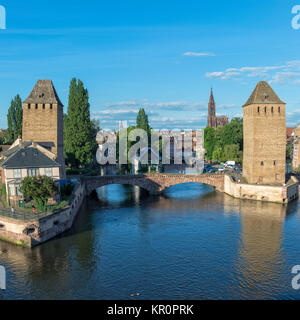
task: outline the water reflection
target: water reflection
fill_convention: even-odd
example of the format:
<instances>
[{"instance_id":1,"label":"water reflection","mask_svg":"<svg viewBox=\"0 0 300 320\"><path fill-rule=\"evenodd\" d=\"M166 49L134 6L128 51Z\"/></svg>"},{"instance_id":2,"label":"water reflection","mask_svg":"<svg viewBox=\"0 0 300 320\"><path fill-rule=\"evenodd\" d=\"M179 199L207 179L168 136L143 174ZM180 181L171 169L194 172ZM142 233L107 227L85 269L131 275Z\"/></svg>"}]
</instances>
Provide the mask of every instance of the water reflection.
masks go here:
<instances>
[{"instance_id":1,"label":"water reflection","mask_svg":"<svg viewBox=\"0 0 300 320\"><path fill-rule=\"evenodd\" d=\"M241 206L241 240L240 247L236 264L237 272L237 276L240 282L240 288L241 294L244 298L259 299L266 299L276 292L280 293L286 284L280 279L285 270L289 269L285 266L282 244L282 229L286 214L286 206L270 203L265 203L248 201Z\"/></svg>"},{"instance_id":2,"label":"water reflection","mask_svg":"<svg viewBox=\"0 0 300 320\"><path fill-rule=\"evenodd\" d=\"M237 199L214 191L211 187L199 184L188 184L171 187L162 196L150 196L147 192L136 187L115 185L97 189L98 199L89 199L81 211L71 231L58 238L32 250L24 249L0 241L0 264L4 264L8 271L8 291L0 294L0 298L69 299L130 299L133 292L141 292L140 299L241 299L300 298L298 293L290 288L290 264L299 264L297 252L300 248L300 240L290 247L291 240L299 237L300 218L297 214L299 207L297 201L288 206Z\"/></svg>"}]
</instances>

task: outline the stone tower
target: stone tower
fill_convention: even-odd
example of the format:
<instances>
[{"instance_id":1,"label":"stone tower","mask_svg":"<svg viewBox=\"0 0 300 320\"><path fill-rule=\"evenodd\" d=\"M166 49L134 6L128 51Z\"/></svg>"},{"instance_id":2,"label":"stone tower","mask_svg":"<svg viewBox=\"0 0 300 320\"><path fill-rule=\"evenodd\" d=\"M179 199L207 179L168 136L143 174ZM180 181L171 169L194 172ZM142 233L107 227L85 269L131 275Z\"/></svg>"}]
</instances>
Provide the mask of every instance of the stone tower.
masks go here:
<instances>
[{"instance_id":1,"label":"stone tower","mask_svg":"<svg viewBox=\"0 0 300 320\"><path fill-rule=\"evenodd\" d=\"M23 103L23 126L22 141L35 141L55 154L57 162L61 164L61 177L65 178L64 142L63 139L63 106L58 96L51 80L39 80L27 99Z\"/></svg>"},{"instance_id":2,"label":"stone tower","mask_svg":"<svg viewBox=\"0 0 300 320\"><path fill-rule=\"evenodd\" d=\"M243 107L244 154L243 155L243 176L247 179L248 183L271 184L285 184L286 152L286 128L285 105L279 98L267 82L263 81L258 83L250 97Z\"/></svg>"},{"instance_id":3,"label":"stone tower","mask_svg":"<svg viewBox=\"0 0 300 320\"><path fill-rule=\"evenodd\" d=\"M217 123L216 112L215 101L213 95L213 91L211 88L211 93L209 102L208 107L208 121L207 125L208 127L217 128Z\"/></svg>"}]
</instances>

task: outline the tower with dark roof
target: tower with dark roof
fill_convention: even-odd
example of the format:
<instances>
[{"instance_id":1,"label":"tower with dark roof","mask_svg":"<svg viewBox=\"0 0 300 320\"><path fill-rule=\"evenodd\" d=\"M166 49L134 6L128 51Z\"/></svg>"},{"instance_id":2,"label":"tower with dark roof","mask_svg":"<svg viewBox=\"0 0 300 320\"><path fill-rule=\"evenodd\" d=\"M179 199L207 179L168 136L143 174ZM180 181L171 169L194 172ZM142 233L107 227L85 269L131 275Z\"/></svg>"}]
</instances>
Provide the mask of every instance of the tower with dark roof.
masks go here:
<instances>
[{"instance_id":1,"label":"tower with dark roof","mask_svg":"<svg viewBox=\"0 0 300 320\"><path fill-rule=\"evenodd\" d=\"M211 88L211 93L208 106L208 120L207 125L208 127L217 128L217 124L216 111L215 102L213 94L213 90Z\"/></svg>"},{"instance_id":2,"label":"tower with dark roof","mask_svg":"<svg viewBox=\"0 0 300 320\"><path fill-rule=\"evenodd\" d=\"M64 170L65 166L64 153L63 128L63 105L60 100L51 80L39 80L31 92L29 96L23 103L23 126L22 141L34 141L39 143L57 155L57 162L61 164L61 177L65 176Z\"/></svg>"},{"instance_id":3,"label":"tower with dark roof","mask_svg":"<svg viewBox=\"0 0 300 320\"><path fill-rule=\"evenodd\" d=\"M286 152L286 127L285 104L277 95L266 81L259 82L246 103L243 107L243 120L244 142L243 165L243 176L247 179L248 183L269 184L285 184Z\"/></svg>"}]
</instances>

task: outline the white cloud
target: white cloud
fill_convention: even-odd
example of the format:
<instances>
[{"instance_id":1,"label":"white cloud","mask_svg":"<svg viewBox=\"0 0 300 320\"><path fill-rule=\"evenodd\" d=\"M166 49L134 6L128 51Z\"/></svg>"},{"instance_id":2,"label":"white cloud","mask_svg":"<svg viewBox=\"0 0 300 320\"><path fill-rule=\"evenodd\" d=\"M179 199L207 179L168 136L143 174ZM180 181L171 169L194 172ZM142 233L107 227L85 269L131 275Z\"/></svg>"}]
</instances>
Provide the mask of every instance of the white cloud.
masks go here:
<instances>
[{"instance_id":1,"label":"white cloud","mask_svg":"<svg viewBox=\"0 0 300 320\"><path fill-rule=\"evenodd\" d=\"M185 110L194 110L198 109L198 110L207 108L202 102L194 103L183 101L175 101L173 102L164 102L150 103L152 102L143 103L141 106L144 108L158 108L176 111Z\"/></svg>"},{"instance_id":2,"label":"white cloud","mask_svg":"<svg viewBox=\"0 0 300 320\"><path fill-rule=\"evenodd\" d=\"M277 72L272 78L270 82L271 83L283 83L294 79L295 84L296 83L300 83L300 72L297 72L286 71L282 72Z\"/></svg>"},{"instance_id":3,"label":"white cloud","mask_svg":"<svg viewBox=\"0 0 300 320\"><path fill-rule=\"evenodd\" d=\"M151 125L156 129L169 129L173 130L178 129L200 129L206 127L207 115L203 114L198 117L194 117L193 119L179 119L172 117L158 117L150 118Z\"/></svg>"},{"instance_id":4,"label":"white cloud","mask_svg":"<svg viewBox=\"0 0 300 320\"><path fill-rule=\"evenodd\" d=\"M94 119L98 119L102 122L105 120L109 121L115 120L113 121L128 120L135 120L139 111L139 109L128 109L124 108L126 109L115 109L117 110L110 109L95 111L91 112ZM151 110L147 112L150 115L157 115L159 114Z\"/></svg>"},{"instance_id":5,"label":"white cloud","mask_svg":"<svg viewBox=\"0 0 300 320\"><path fill-rule=\"evenodd\" d=\"M217 108L218 109L226 109L240 107L234 104L220 104L222 105L218 105Z\"/></svg>"},{"instance_id":6,"label":"white cloud","mask_svg":"<svg viewBox=\"0 0 300 320\"><path fill-rule=\"evenodd\" d=\"M200 57L211 56L215 56L215 54L210 52L186 52L182 54L184 55L182 56L187 56Z\"/></svg>"},{"instance_id":7,"label":"white cloud","mask_svg":"<svg viewBox=\"0 0 300 320\"><path fill-rule=\"evenodd\" d=\"M293 61L289 61L282 65L274 66L253 67L229 68L223 71L217 71L205 73L207 78L212 78L224 80L233 79L237 80L241 80L245 77L258 77L270 81L270 83L275 83L292 82L296 84L300 84L300 60Z\"/></svg>"},{"instance_id":8,"label":"white cloud","mask_svg":"<svg viewBox=\"0 0 300 320\"><path fill-rule=\"evenodd\" d=\"M137 115L140 107L144 107L149 118L149 121L152 127L157 129L162 128L172 129L177 128L185 129L183 128L198 129L206 126L207 115L206 110L208 108L200 103L194 103L179 101L174 101L172 102L160 102L154 103L150 102L138 103L138 108L128 108L126 103L120 102L104 104L105 106L112 105L120 107L115 109L113 108L101 110L96 110L92 112L92 118L100 120L101 127L112 128L118 129L119 121L127 121L131 125L135 125ZM186 110L191 111L198 116L195 117L187 116ZM170 116L165 113L167 109L169 112ZM119 106L125 105L124 109Z\"/></svg>"},{"instance_id":9,"label":"white cloud","mask_svg":"<svg viewBox=\"0 0 300 320\"><path fill-rule=\"evenodd\" d=\"M177 111L182 111L187 110L192 111L204 109L207 109L207 104L200 102L176 101L164 102L150 102L146 99L142 99L141 101L133 100L135 101L124 101L108 103L104 103L104 107L108 109L111 108L111 110L107 110L107 113L114 113L112 112L120 113L121 111L125 112L125 110L130 110L130 111L134 110L138 112L139 108L143 108L150 111L154 109L168 110ZM98 113L106 112L106 110L95 111ZM127 109L120 109L122 107ZM118 109L113 109L117 107Z\"/></svg>"},{"instance_id":10,"label":"white cloud","mask_svg":"<svg viewBox=\"0 0 300 320\"><path fill-rule=\"evenodd\" d=\"M132 101L122 101L113 103L109 103L105 104L105 107L108 108L114 107L129 106L136 106L137 104L138 103L134 100Z\"/></svg>"},{"instance_id":11,"label":"white cloud","mask_svg":"<svg viewBox=\"0 0 300 320\"><path fill-rule=\"evenodd\" d=\"M108 115L113 114L113 115L117 114L132 113L138 113L139 109L120 109L118 110L106 110L94 111L93 114L107 115L108 113Z\"/></svg>"}]
</instances>

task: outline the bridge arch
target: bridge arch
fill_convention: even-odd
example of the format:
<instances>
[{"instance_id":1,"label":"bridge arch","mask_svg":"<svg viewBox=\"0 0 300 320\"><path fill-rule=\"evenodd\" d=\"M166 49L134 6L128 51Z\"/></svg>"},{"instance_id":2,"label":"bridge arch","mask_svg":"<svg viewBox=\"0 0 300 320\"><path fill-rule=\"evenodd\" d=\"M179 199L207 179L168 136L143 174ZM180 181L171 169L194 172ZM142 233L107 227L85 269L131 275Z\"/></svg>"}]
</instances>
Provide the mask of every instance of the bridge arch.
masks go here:
<instances>
[{"instance_id":1,"label":"bridge arch","mask_svg":"<svg viewBox=\"0 0 300 320\"><path fill-rule=\"evenodd\" d=\"M149 181L142 176L137 175L134 175L130 176L114 176L106 177L108 176L100 177L90 178L85 181L86 187L86 191L87 195L89 195L95 190L98 188L103 187L109 185L127 185L136 186L147 191L151 194L155 194L159 193L159 190L160 186L159 186L153 181Z\"/></svg>"},{"instance_id":2,"label":"bridge arch","mask_svg":"<svg viewBox=\"0 0 300 320\"><path fill-rule=\"evenodd\" d=\"M145 175L134 175L114 176L92 177L84 177L83 180L85 182L87 195L91 194L92 191L104 186L114 184L119 184L137 186L148 191L151 194L158 194L162 192L166 189L173 186L185 183L200 183L209 185L214 187L220 191L224 191L224 175L217 174L205 175L194 175L192 176L180 174L149 174Z\"/></svg>"},{"instance_id":3,"label":"bridge arch","mask_svg":"<svg viewBox=\"0 0 300 320\"><path fill-rule=\"evenodd\" d=\"M204 185L214 188L216 187L212 185L207 183L196 181L191 181L187 182L177 181L170 185L166 185L162 191L164 191L176 186L188 184L193 184Z\"/></svg>"}]
</instances>

